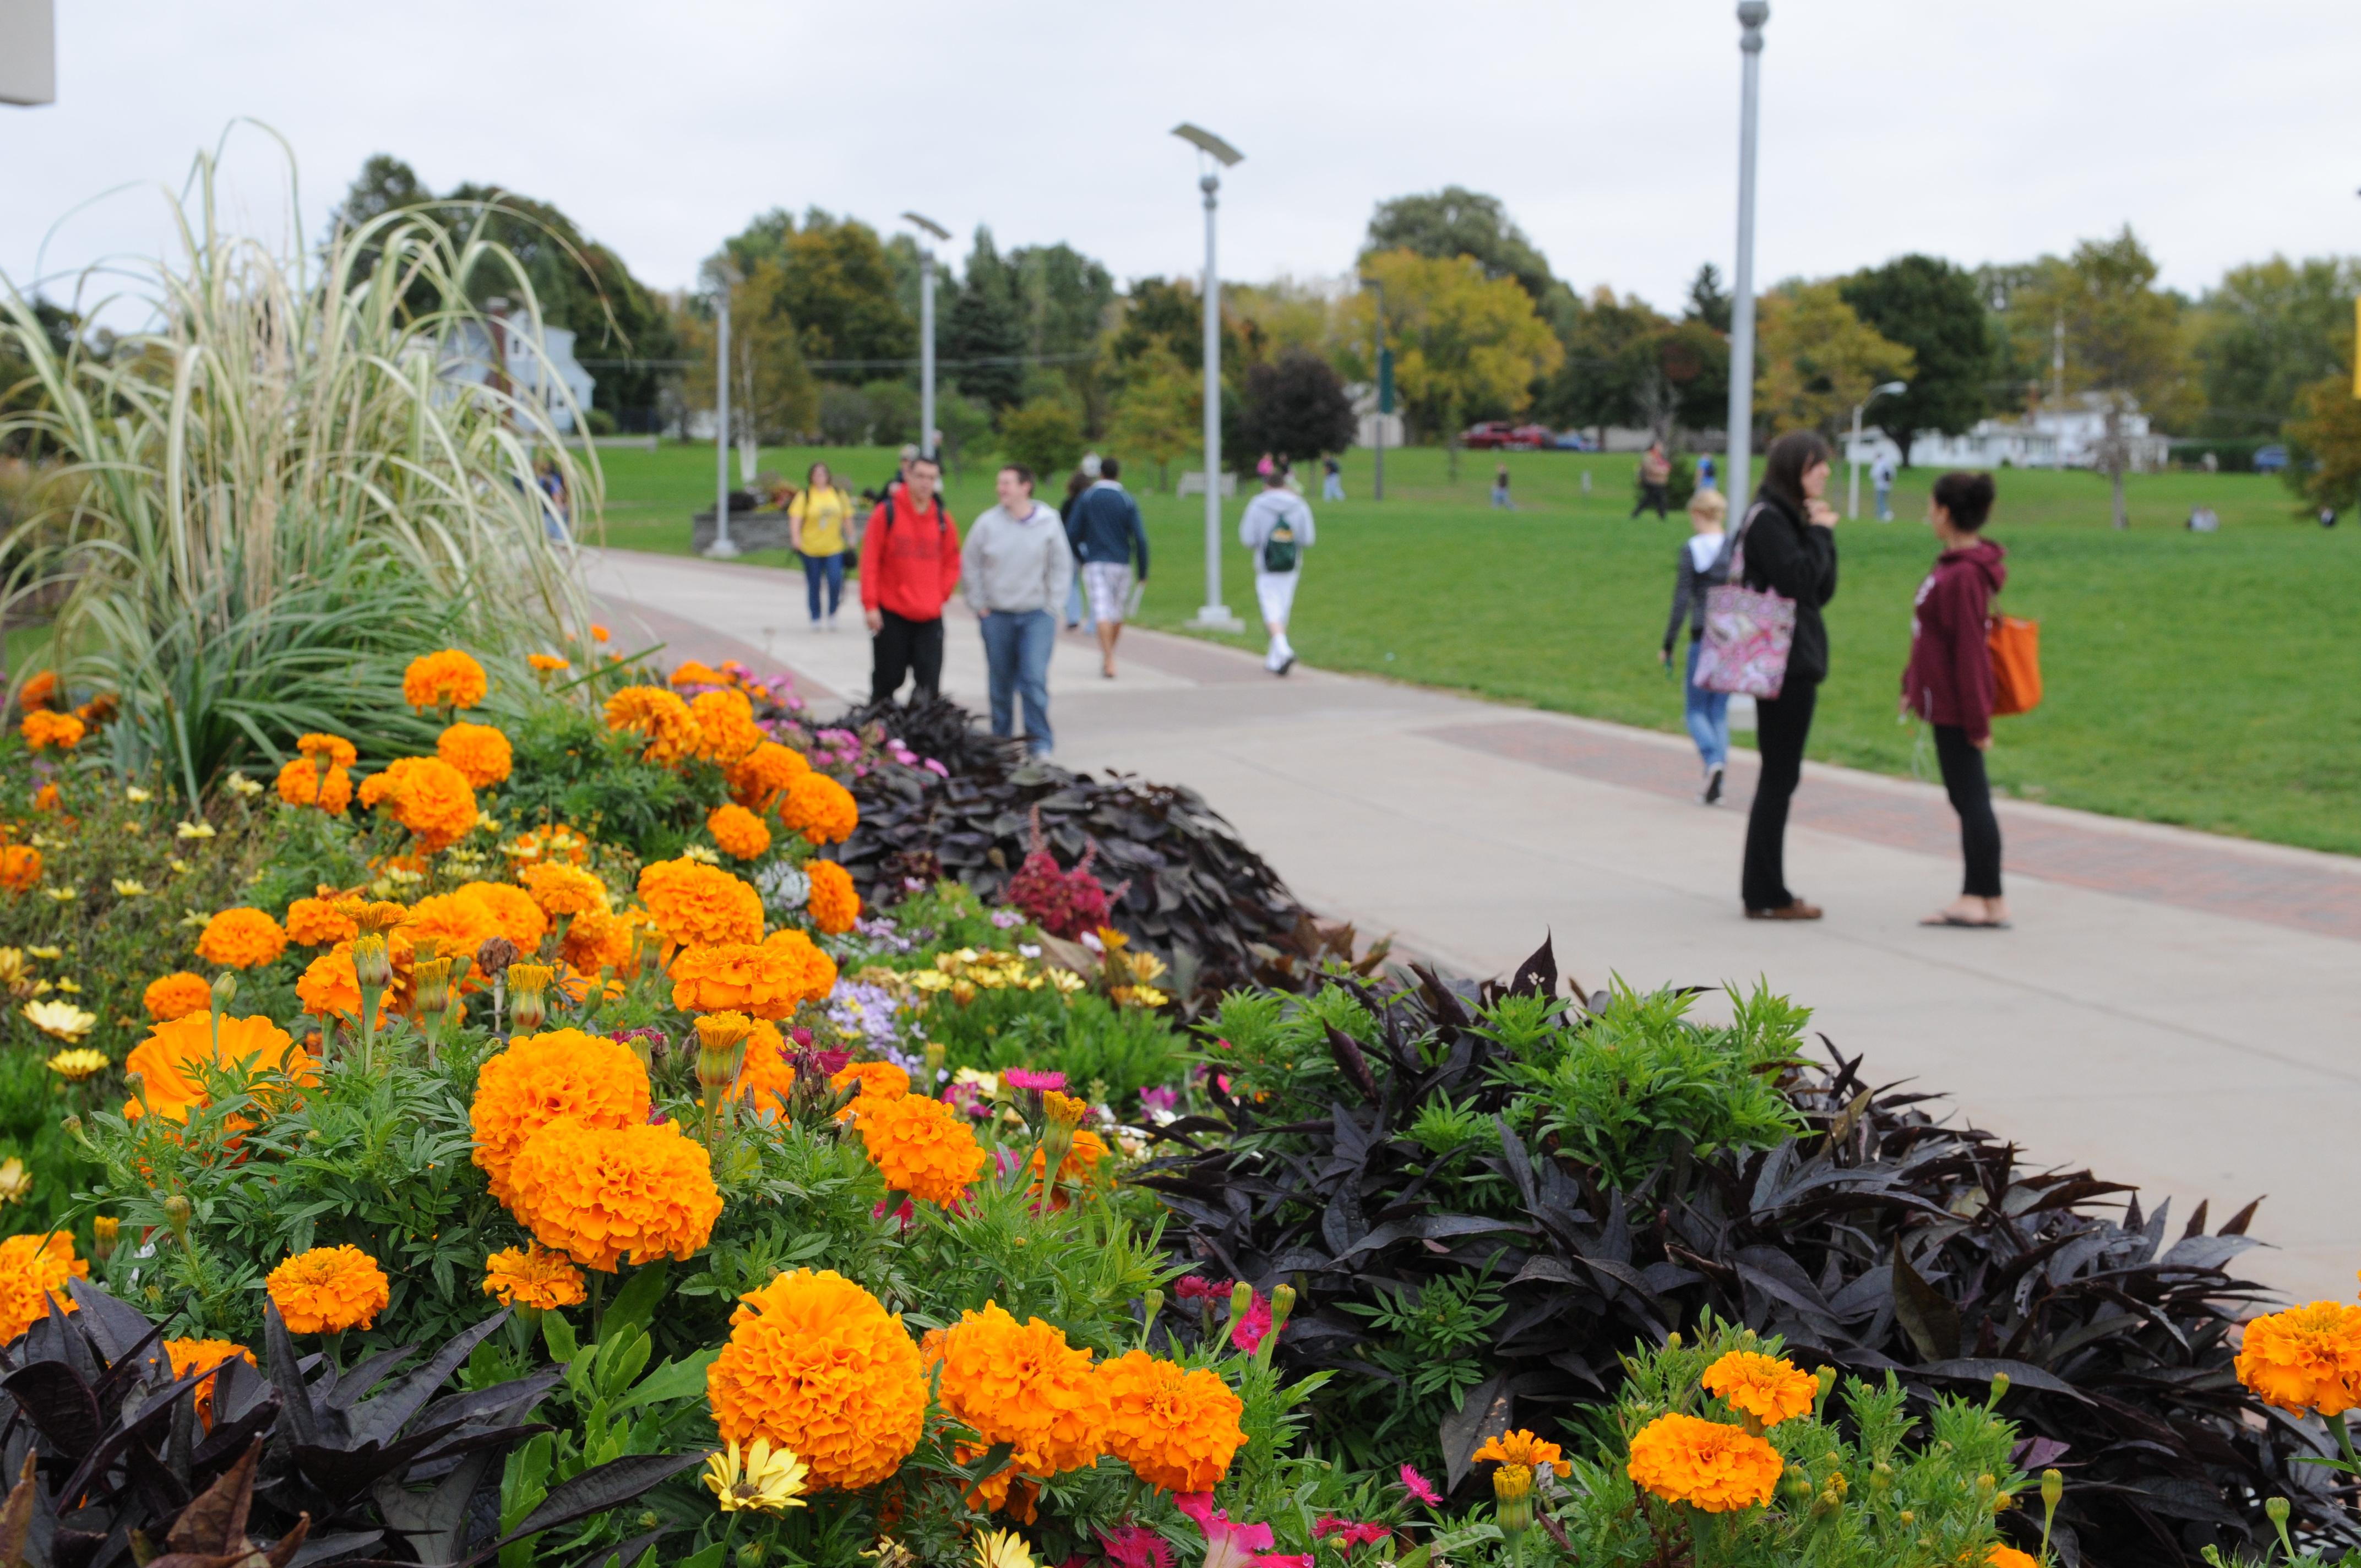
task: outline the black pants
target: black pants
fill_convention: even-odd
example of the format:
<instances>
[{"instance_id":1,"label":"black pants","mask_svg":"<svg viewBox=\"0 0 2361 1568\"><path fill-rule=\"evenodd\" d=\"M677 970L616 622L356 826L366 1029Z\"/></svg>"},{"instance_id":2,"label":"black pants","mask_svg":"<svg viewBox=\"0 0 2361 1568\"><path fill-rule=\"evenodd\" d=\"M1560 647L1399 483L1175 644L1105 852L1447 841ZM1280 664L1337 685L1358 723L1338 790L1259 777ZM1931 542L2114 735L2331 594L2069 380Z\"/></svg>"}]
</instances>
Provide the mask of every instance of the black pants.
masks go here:
<instances>
[{"instance_id":1,"label":"black pants","mask_svg":"<svg viewBox=\"0 0 2361 1568\"><path fill-rule=\"evenodd\" d=\"M2000 831L1993 806L1982 752L1971 743L1962 727L1933 725L1938 761L1949 799L1960 819L1965 870L1963 894L1994 899L2002 896Z\"/></svg>"},{"instance_id":2,"label":"black pants","mask_svg":"<svg viewBox=\"0 0 2361 1568\"><path fill-rule=\"evenodd\" d=\"M1784 839L1791 798L1797 784L1816 701L1817 682L1790 680L1779 698L1756 698L1760 774L1749 817L1742 873L1742 898L1746 908L1759 910L1780 908L1795 900L1784 879Z\"/></svg>"},{"instance_id":3,"label":"black pants","mask_svg":"<svg viewBox=\"0 0 2361 1568\"><path fill-rule=\"evenodd\" d=\"M1666 484L1642 484L1641 496L1630 516L1635 520L1653 505L1660 520L1666 518L1668 502Z\"/></svg>"},{"instance_id":4,"label":"black pants","mask_svg":"<svg viewBox=\"0 0 2361 1568\"><path fill-rule=\"evenodd\" d=\"M906 674L915 676L911 701L919 701L938 696L944 644L943 621L939 618L924 620L911 620L890 610L881 610L882 627L873 639L873 704L894 699Z\"/></svg>"}]
</instances>

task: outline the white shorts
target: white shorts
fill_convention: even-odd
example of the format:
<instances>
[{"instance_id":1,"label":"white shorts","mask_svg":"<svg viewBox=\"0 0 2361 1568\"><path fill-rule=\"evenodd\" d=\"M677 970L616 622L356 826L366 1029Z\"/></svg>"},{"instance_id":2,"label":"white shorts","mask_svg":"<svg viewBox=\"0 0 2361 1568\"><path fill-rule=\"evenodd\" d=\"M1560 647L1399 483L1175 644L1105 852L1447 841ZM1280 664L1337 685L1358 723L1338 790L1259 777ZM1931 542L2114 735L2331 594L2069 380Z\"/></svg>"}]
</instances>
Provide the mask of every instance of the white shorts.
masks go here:
<instances>
[{"instance_id":1,"label":"white shorts","mask_svg":"<svg viewBox=\"0 0 2361 1568\"><path fill-rule=\"evenodd\" d=\"M1255 588L1262 617L1266 623L1285 626L1290 619L1292 601L1300 577L1300 571L1274 574L1265 573L1257 569L1255 577Z\"/></svg>"},{"instance_id":2,"label":"white shorts","mask_svg":"<svg viewBox=\"0 0 2361 1568\"><path fill-rule=\"evenodd\" d=\"M1093 621L1099 624L1119 623L1126 620L1133 581L1129 562L1116 563L1092 562L1081 565L1081 575Z\"/></svg>"}]
</instances>

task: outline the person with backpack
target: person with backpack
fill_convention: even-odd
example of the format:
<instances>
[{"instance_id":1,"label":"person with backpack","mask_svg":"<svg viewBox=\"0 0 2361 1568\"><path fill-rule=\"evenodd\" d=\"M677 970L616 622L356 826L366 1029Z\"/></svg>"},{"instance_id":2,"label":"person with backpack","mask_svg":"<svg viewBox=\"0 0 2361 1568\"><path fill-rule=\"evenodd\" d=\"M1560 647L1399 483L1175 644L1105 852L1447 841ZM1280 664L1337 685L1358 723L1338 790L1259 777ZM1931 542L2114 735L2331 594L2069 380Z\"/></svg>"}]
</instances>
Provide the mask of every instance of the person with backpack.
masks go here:
<instances>
[{"instance_id":1,"label":"person with backpack","mask_svg":"<svg viewBox=\"0 0 2361 1568\"><path fill-rule=\"evenodd\" d=\"M1693 496L1687 509L1695 532L1678 551L1672 607L1659 658L1669 672L1673 667L1675 645L1685 621L1690 627L1685 670L1685 722L1701 758L1704 778L1700 802L1714 806L1721 797L1729 750L1728 693L1705 689L1696 683L1697 660L1706 624L1708 590L1729 580L1728 536L1724 529L1728 503L1717 490L1700 488Z\"/></svg>"},{"instance_id":2,"label":"person with backpack","mask_svg":"<svg viewBox=\"0 0 2361 1568\"><path fill-rule=\"evenodd\" d=\"M1795 895L1784 880L1784 839L1792 796L1798 784L1818 686L1828 672L1828 644L1821 611L1837 588L1836 510L1824 499L1833 458L1828 443L1816 433L1797 430L1774 439L1766 455L1764 478L1733 543L1732 577L1749 589L1774 594L1793 602L1794 622L1778 695L1757 696L1757 743L1761 764L1746 836L1741 888L1743 908L1748 918L1799 921L1818 920L1824 911Z\"/></svg>"},{"instance_id":3,"label":"person with backpack","mask_svg":"<svg viewBox=\"0 0 2361 1568\"><path fill-rule=\"evenodd\" d=\"M1277 465L1262 473L1264 489L1249 502L1242 516L1238 537L1254 554L1257 598L1269 640L1265 663L1270 674L1287 675L1297 659L1286 633L1301 571L1301 552L1314 543L1313 513L1302 496L1289 486L1289 471L1285 465Z\"/></svg>"},{"instance_id":4,"label":"person with backpack","mask_svg":"<svg viewBox=\"0 0 2361 1568\"><path fill-rule=\"evenodd\" d=\"M1148 576L1148 548L1140 510L1135 499L1119 482L1121 465L1115 457L1102 458L1098 478L1079 494L1065 513L1064 527L1090 608L1102 658L1103 677L1115 678L1115 650L1129 608L1135 580L1143 585Z\"/></svg>"},{"instance_id":5,"label":"person with backpack","mask_svg":"<svg viewBox=\"0 0 2361 1568\"><path fill-rule=\"evenodd\" d=\"M791 548L799 557L806 577L807 605L811 628L834 630L842 595L847 553L852 548L848 531L855 516L852 499L837 485L826 462L814 462L807 471L807 486L786 504ZM821 616L825 588L826 621Z\"/></svg>"},{"instance_id":6,"label":"person with backpack","mask_svg":"<svg viewBox=\"0 0 2361 1568\"><path fill-rule=\"evenodd\" d=\"M1902 711L1930 725L1946 791L1960 819L1965 873L1960 896L1919 924L1927 927L1998 929L2009 925L2001 878L2001 838L1984 763L1997 690L1989 641L1992 599L2006 581L2003 547L1981 535L1996 495L1990 475L1953 471L1937 481L1930 498L1927 519L1941 549L1935 565L1916 592L1909 656L1902 677Z\"/></svg>"},{"instance_id":7,"label":"person with backpack","mask_svg":"<svg viewBox=\"0 0 2361 1568\"><path fill-rule=\"evenodd\" d=\"M943 648L942 609L958 586L961 573L961 543L957 529L938 494L941 471L934 457L919 455L908 460L902 483L891 488L873 511L861 543L859 578L866 624L873 635L872 703L894 700L906 675L913 676L912 702L939 696Z\"/></svg>"}]
</instances>

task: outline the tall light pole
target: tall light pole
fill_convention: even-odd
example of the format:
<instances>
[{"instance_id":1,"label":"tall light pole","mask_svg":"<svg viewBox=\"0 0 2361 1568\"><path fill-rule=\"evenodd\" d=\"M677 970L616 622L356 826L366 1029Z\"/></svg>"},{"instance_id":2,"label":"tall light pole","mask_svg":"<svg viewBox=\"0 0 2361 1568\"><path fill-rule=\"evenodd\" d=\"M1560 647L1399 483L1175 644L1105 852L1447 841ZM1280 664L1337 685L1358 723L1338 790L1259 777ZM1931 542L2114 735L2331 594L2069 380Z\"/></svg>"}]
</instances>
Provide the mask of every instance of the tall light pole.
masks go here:
<instances>
[{"instance_id":1,"label":"tall light pole","mask_svg":"<svg viewBox=\"0 0 2361 1568\"><path fill-rule=\"evenodd\" d=\"M729 519L729 455L730 447L730 294L739 276L724 254L708 264L707 274L716 304L716 446L717 476L716 535L705 554L710 557L729 560L741 554L730 537Z\"/></svg>"},{"instance_id":2,"label":"tall light pole","mask_svg":"<svg viewBox=\"0 0 2361 1568\"><path fill-rule=\"evenodd\" d=\"M1906 392L1907 385L1900 381L1890 381L1874 387L1861 404L1856 404L1852 411L1851 439L1848 448L1849 468L1849 495L1847 521L1857 521L1859 503L1859 473L1858 448L1863 437L1863 414L1866 407L1881 396ZM1906 451L1903 459L1907 460Z\"/></svg>"},{"instance_id":3,"label":"tall light pole","mask_svg":"<svg viewBox=\"0 0 2361 1568\"><path fill-rule=\"evenodd\" d=\"M1741 0L1736 14L1741 27L1742 74L1737 248L1734 270L1728 420L1728 485L1735 504L1742 507L1751 489L1752 402L1754 354L1755 296L1752 284L1759 71L1763 32L1770 9L1767 0Z\"/></svg>"},{"instance_id":4,"label":"tall light pole","mask_svg":"<svg viewBox=\"0 0 2361 1568\"><path fill-rule=\"evenodd\" d=\"M1242 160L1243 155L1215 135L1184 121L1170 133L1196 147L1203 157L1200 181L1205 214L1206 257L1202 294L1203 330L1206 598L1192 624L1211 630L1240 630L1244 624L1228 611L1222 597L1221 555L1219 322L1219 288L1215 238L1215 221L1219 177L1216 167L1228 168Z\"/></svg>"},{"instance_id":5,"label":"tall light pole","mask_svg":"<svg viewBox=\"0 0 2361 1568\"><path fill-rule=\"evenodd\" d=\"M1365 276L1358 279L1363 287L1374 290L1377 296L1375 321L1375 350L1373 357L1372 405L1376 411L1373 422L1373 499L1383 499L1383 455L1385 441L1384 418L1390 412L1389 399L1390 387L1389 367L1384 333L1385 307L1383 282L1379 279Z\"/></svg>"},{"instance_id":6,"label":"tall light pole","mask_svg":"<svg viewBox=\"0 0 2361 1568\"><path fill-rule=\"evenodd\" d=\"M935 441L936 421L936 345L935 318L936 258L931 246L921 246L921 427L919 447L924 455L936 458ZM906 212L900 216L939 242L948 242L950 237L949 231L931 220L913 212Z\"/></svg>"}]
</instances>

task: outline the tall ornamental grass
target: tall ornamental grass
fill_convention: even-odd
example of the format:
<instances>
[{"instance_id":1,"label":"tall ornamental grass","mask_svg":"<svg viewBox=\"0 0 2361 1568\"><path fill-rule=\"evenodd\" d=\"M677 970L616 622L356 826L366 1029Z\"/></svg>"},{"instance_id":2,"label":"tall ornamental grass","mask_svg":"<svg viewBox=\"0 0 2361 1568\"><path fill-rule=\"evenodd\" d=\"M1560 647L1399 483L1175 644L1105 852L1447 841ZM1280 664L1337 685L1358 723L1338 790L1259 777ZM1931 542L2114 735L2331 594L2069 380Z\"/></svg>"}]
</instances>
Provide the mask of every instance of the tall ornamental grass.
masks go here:
<instances>
[{"instance_id":1,"label":"tall ornamental grass","mask_svg":"<svg viewBox=\"0 0 2361 1568\"><path fill-rule=\"evenodd\" d=\"M392 212L338 233L317 250L283 249L225 231L215 212L217 157L200 155L188 192L173 203L179 254L134 268L131 291L75 306L84 320L147 311L141 329L122 336L80 332L60 350L13 285L0 301L0 345L32 368L16 411L0 420L0 444L30 455L55 477L5 536L5 611L65 585L54 643L61 671L76 688L117 693L123 718L106 732L119 767L163 766L194 797L225 767L281 760L300 732L332 729L382 755L432 742L432 729L401 704L400 671L413 654L457 641L478 651L511 696L529 690L522 655L535 649L569 650L589 620L568 546L551 541L534 457L555 463L580 519L598 515L599 472L565 448L547 409L500 386L464 382L446 373L472 327L478 345L489 325L469 297L506 294L539 330L539 304L521 262L508 249L417 212Z\"/></svg>"}]
</instances>

